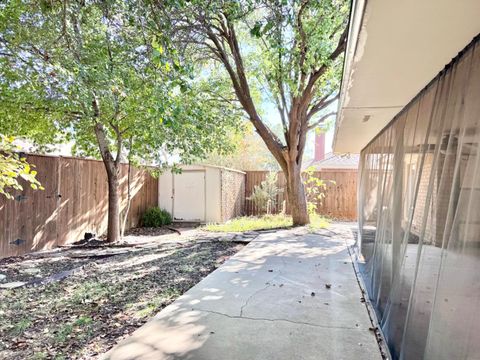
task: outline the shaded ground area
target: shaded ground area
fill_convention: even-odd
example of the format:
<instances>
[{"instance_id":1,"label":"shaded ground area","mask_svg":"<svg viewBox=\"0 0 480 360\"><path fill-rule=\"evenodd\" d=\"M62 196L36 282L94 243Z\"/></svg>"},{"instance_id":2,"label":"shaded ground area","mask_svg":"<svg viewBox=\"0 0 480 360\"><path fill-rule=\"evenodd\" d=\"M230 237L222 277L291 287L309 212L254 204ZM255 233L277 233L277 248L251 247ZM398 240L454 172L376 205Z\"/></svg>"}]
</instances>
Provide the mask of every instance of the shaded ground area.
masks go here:
<instances>
[{"instance_id":1,"label":"shaded ground area","mask_svg":"<svg viewBox=\"0 0 480 360\"><path fill-rule=\"evenodd\" d=\"M88 248L66 248L32 254L16 258L0 260L0 284L24 282L23 286L13 289L0 289L0 359L93 359L143 324L154 314L169 304L243 247L243 245L220 236L213 236L197 230L188 230L179 235L169 232L165 235L158 236L166 231L133 230L126 238L125 246ZM42 284L38 282L59 274L68 274L63 280Z\"/></svg>"}]
</instances>

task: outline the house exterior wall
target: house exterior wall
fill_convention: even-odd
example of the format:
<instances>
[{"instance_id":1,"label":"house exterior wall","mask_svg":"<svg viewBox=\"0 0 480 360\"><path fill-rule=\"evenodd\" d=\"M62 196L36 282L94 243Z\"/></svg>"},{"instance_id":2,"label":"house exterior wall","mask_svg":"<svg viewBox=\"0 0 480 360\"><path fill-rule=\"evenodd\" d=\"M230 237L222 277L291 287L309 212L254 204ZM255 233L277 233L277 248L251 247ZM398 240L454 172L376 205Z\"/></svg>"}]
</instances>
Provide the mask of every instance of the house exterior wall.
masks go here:
<instances>
[{"instance_id":1,"label":"house exterior wall","mask_svg":"<svg viewBox=\"0 0 480 360\"><path fill-rule=\"evenodd\" d=\"M460 359L475 358L480 352L480 342L471 340L480 334L480 309L477 305L480 297L480 101L480 37L477 37L362 150L360 165L359 206L359 247L362 275L393 359Z\"/></svg>"}]
</instances>

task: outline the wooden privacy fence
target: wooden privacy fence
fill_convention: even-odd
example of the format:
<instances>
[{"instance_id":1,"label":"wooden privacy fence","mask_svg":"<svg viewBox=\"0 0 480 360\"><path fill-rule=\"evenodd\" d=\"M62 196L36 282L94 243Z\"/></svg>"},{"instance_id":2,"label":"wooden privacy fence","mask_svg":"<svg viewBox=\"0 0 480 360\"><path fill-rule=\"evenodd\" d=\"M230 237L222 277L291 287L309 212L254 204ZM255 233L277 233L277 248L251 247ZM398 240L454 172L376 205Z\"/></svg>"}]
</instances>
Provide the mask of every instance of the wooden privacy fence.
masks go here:
<instances>
[{"instance_id":1,"label":"wooden privacy fence","mask_svg":"<svg viewBox=\"0 0 480 360\"><path fill-rule=\"evenodd\" d=\"M83 238L85 232L104 233L107 226L108 193L107 178L103 162L95 160L37 155L27 155L27 161L36 166L37 177L45 189L34 191L28 184L24 186L24 190L13 193L15 200L9 200L0 196L0 258L24 254L36 250L47 249L77 241ZM152 177L147 171L131 167L131 193L132 199L126 224L126 228L137 226L144 211L149 207L158 205L158 180ZM125 209L127 204L127 189L128 165L122 163L120 175L121 209Z\"/></svg>"},{"instance_id":2,"label":"wooden privacy fence","mask_svg":"<svg viewBox=\"0 0 480 360\"><path fill-rule=\"evenodd\" d=\"M351 220L356 220L357 216L357 170L352 170L333 169L314 172L314 176L318 178L326 181L325 198L317 203L317 212L332 219ZM260 185L262 181L266 179L268 171L247 171L245 190L246 196L245 209L246 215L260 215L260 211L251 200L248 200L254 189L255 185ZM282 209L283 200L286 200L286 182L283 172L279 172L277 179L277 186L284 190L277 197L275 205L272 210L275 213L279 213ZM288 210L288 201L287 203L287 212Z\"/></svg>"}]
</instances>

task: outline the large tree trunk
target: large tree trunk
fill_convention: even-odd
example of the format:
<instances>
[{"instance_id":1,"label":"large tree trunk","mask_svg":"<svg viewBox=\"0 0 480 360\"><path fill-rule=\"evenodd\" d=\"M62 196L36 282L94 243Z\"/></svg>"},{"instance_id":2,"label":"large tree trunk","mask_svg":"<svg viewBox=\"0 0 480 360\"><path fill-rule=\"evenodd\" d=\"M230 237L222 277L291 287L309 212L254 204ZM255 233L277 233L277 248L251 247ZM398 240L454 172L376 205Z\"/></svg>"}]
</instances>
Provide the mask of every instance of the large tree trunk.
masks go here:
<instances>
[{"instance_id":1,"label":"large tree trunk","mask_svg":"<svg viewBox=\"0 0 480 360\"><path fill-rule=\"evenodd\" d=\"M119 187L118 172L116 168L113 174L108 169L108 168L113 166L105 164L107 169L108 186L108 220L107 237L107 241L112 242L116 242L120 240L120 206Z\"/></svg>"},{"instance_id":2,"label":"large tree trunk","mask_svg":"<svg viewBox=\"0 0 480 360\"><path fill-rule=\"evenodd\" d=\"M304 187L303 180L301 176L301 169L299 165L295 163L288 163L288 172L289 173L285 174L287 181L287 196L294 225L299 226L308 224L310 222L308 213L307 208L307 204Z\"/></svg>"},{"instance_id":3,"label":"large tree trunk","mask_svg":"<svg viewBox=\"0 0 480 360\"><path fill-rule=\"evenodd\" d=\"M105 129L101 123L97 122L94 127L95 132L100 151L107 174L108 186L108 218L107 241L112 242L116 242L120 240L120 207L119 184L119 178L120 157L122 146L121 136L117 140L117 156L115 160L109 150L108 142ZM98 100L95 99L93 103L97 114L98 112Z\"/></svg>"}]
</instances>

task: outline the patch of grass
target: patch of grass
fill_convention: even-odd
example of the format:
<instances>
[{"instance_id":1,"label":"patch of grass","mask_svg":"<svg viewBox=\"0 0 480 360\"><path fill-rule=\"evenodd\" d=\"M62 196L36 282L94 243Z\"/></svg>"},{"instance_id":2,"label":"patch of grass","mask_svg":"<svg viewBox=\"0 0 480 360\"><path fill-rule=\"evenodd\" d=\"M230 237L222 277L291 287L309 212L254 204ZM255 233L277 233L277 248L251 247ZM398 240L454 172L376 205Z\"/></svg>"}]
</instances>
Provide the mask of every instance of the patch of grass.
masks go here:
<instances>
[{"instance_id":1,"label":"patch of grass","mask_svg":"<svg viewBox=\"0 0 480 360\"><path fill-rule=\"evenodd\" d=\"M82 304L88 302L90 302L106 297L110 294L110 290L107 284L94 280L90 280L83 283L76 287L71 297L70 302L73 304Z\"/></svg>"},{"instance_id":2,"label":"patch of grass","mask_svg":"<svg viewBox=\"0 0 480 360\"><path fill-rule=\"evenodd\" d=\"M158 304L154 303L148 303L145 307L135 313L135 317L139 319L151 316L151 315L155 314L156 311L158 307Z\"/></svg>"},{"instance_id":3,"label":"patch of grass","mask_svg":"<svg viewBox=\"0 0 480 360\"><path fill-rule=\"evenodd\" d=\"M55 337L55 342L60 343L64 343L68 341L69 337L72 333L73 329L73 325L71 324L63 324L65 325L61 325L55 334L54 339Z\"/></svg>"},{"instance_id":4,"label":"patch of grass","mask_svg":"<svg viewBox=\"0 0 480 360\"><path fill-rule=\"evenodd\" d=\"M279 214L276 215L266 215L259 217L241 217L233 219L223 224L207 224L204 228L204 230L215 232L240 232L281 228L287 228L292 226L292 217ZM311 222L308 227L311 231L328 227L329 223L327 219L319 215L310 215Z\"/></svg>"},{"instance_id":5,"label":"patch of grass","mask_svg":"<svg viewBox=\"0 0 480 360\"><path fill-rule=\"evenodd\" d=\"M153 315L160 310L160 309L165 302L169 302L180 296L181 292L177 289L173 287L168 288L159 294L149 300L149 302L145 305L141 306L141 309L135 312L135 318L144 318L149 317Z\"/></svg>"},{"instance_id":6,"label":"patch of grass","mask_svg":"<svg viewBox=\"0 0 480 360\"><path fill-rule=\"evenodd\" d=\"M93 319L88 316L81 316L73 322L63 324L59 326L58 330L54 333L54 339L56 343L61 344L68 342L71 336L73 336L79 339L83 339L87 338L91 335L92 331L93 323ZM75 331L79 334L74 334Z\"/></svg>"},{"instance_id":7,"label":"patch of grass","mask_svg":"<svg viewBox=\"0 0 480 360\"><path fill-rule=\"evenodd\" d=\"M312 214L314 215L310 215L310 223L308 227L310 231L313 231L321 229L326 228L328 227L330 223L328 219L324 217L317 214Z\"/></svg>"},{"instance_id":8,"label":"patch of grass","mask_svg":"<svg viewBox=\"0 0 480 360\"><path fill-rule=\"evenodd\" d=\"M77 319L74 323L75 326L85 326L91 324L93 321L91 317L85 316L81 316L81 317Z\"/></svg>"},{"instance_id":9,"label":"patch of grass","mask_svg":"<svg viewBox=\"0 0 480 360\"><path fill-rule=\"evenodd\" d=\"M29 319L27 318L22 318L16 322L12 330L12 334L16 336L22 335L30 326L32 323L33 322Z\"/></svg>"},{"instance_id":10,"label":"patch of grass","mask_svg":"<svg viewBox=\"0 0 480 360\"><path fill-rule=\"evenodd\" d=\"M48 353L46 352L40 351L42 352L37 352L33 354L33 359L38 360L43 360L48 358Z\"/></svg>"},{"instance_id":11,"label":"patch of grass","mask_svg":"<svg viewBox=\"0 0 480 360\"><path fill-rule=\"evenodd\" d=\"M207 224L204 228L205 230L213 232L240 232L269 229L280 228L286 228L292 226L292 221L291 217L279 214L277 215L266 215L259 217L249 216L251 217L241 217L230 220L223 224Z\"/></svg>"}]
</instances>

